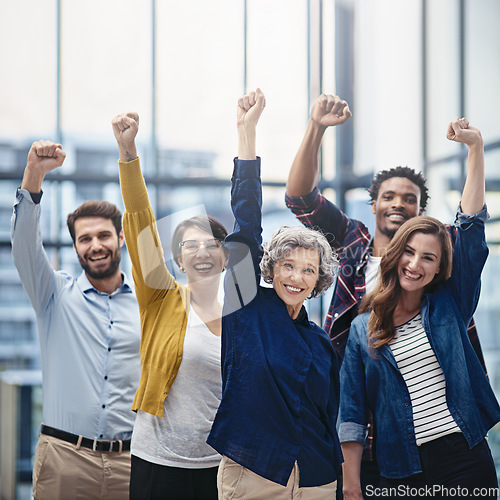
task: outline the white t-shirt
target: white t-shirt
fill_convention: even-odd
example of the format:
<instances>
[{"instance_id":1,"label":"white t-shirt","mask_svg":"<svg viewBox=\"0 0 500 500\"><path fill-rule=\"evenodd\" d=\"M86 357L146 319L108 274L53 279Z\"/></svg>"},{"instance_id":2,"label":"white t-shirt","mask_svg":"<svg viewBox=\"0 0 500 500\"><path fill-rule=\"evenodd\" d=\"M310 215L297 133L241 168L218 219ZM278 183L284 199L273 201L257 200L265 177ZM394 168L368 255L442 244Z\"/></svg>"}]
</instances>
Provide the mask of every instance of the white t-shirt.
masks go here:
<instances>
[{"instance_id":1,"label":"white t-shirt","mask_svg":"<svg viewBox=\"0 0 500 500\"><path fill-rule=\"evenodd\" d=\"M369 254L368 258L365 271L365 276L366 294L371 293L375 287L378 280L380 263L382 257L374 257Z\"/></svg>"},{"instance_id":2,"label":"white t-shirt","mask_svg":"<svg viewBox=\"0 0 500 500\"><path fill-rule=\"evenodd\" d=\"M131 454L152 463L174 467L187 468L206 468L218 466L221 456L206 443L217 410L220 403L222 390L221 367L221 337L213 334L190 306L187 328L183 346L183 358L176 378L165 401L164 416L158 417L138 410L132 437Z\"/></svg>"}]
</instances>

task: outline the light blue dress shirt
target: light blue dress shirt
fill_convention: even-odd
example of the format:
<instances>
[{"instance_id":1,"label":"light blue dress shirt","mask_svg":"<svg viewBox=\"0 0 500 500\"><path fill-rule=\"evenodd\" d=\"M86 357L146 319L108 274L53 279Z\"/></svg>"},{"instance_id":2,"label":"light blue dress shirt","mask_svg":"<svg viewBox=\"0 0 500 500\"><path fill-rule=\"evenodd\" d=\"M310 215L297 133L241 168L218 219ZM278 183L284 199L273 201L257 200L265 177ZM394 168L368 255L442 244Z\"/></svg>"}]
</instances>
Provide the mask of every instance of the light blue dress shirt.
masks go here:
<instances>
[{"instance_id":1,"label":"light blue dress shirt","mask_svg":"<svg viewBox=\"0 0 500 500\"><path fill-rule=\"evenodd\" d=\"M23 285L36 313L41 350L43 386L43 424L92 439L127 439L131 436L135 415L130 409L139 382L140 370L139 346L140 342L140 316L135 294L125 275L122 285L110 295L98 291L91 285L84 272L77 278L53 269L43 248L40 227L40 204L34 203L28 191L19 189L17 193L11 227L12 254Z\"/></svg>"}]
</instances>

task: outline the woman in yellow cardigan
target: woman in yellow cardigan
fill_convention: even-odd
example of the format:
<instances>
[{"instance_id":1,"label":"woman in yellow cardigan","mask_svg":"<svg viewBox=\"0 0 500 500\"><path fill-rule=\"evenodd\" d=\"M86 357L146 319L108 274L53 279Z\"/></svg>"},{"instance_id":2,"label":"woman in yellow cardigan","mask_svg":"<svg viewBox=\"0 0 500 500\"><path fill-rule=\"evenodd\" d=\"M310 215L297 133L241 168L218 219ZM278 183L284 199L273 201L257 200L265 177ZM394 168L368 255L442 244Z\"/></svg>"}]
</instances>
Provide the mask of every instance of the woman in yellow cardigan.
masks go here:
<instances>
[{"instance_id":1,"label":"woman in yellow cardigan","mask_svg":"<svg viewBox=\"0 0 500 500\"><path fill-rule=\"evenodd\" d=\"M216 219L205 216L197 216L182 222L175 230L172 243L173 258L187 276L188 287L178 284L166 267L153 213L137 155L135 144L139 118L135 112L116 116L112 123L119 150L120 183L125 207L123 223L127 246L133 265L133 274L141 317L141 379L132 407L137 413L131 444L132 464L130 491L130 499L217 499L216 477L220 457L206 442L221 396L221 372L220 365L222 308L217 299L220 276L227 262L222 243L227 231Z\"/></svg>"}]
</instances>

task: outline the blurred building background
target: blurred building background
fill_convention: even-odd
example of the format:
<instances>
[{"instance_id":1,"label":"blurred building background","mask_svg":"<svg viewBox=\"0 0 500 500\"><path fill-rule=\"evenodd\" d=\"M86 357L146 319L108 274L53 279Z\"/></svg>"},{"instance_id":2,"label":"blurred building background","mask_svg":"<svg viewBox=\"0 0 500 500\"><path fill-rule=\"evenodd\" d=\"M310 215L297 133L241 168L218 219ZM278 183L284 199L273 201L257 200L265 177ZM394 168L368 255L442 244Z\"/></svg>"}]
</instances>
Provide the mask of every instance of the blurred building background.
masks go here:
<instances>
[{"instance_id":1,"label":"blurred building background","mask_svg":"<svg viewBox=\"0 0 500 500\"><path fill-rule=\"evenodd\" d=\"M258 86L266 93L267 107L259 125L258 153L263 159L265 238L280 224L297 224L284 205L284 184L292 161L304 133L311 105L322 92L337 94L347 100L354 115L342 128L327 131L323 145L321 189L351 216L373 224L366 189L375 171L403 164L425 172L431 195L427 214L452 223L466 172L466 150L445 138L446 126L455 116L465 116L482 131L486 149L487 200L491 219L486 227L490 256L483 278L483 290L476 318L492 384L500 396L500 363L499 352L500 286L496 283L500 265L500 101L497 94L500 87L500 2L496 0L139 0L1 0L0 55L2 74L0 81L0 487L2 498L30 498L31 465L41 416L39 347L34 316L10 257L10 220L16 188L20 185L27 154L33 140L46 139L61 143L68 155L64 167L48 175L43 185L42 230L46 249L55 266L78 274L80 270L65 223L66 215L87 199L106 199L122 207L118 181L117 154L110 123L115 114L132 110L140 113L139 152L157 219L200 206L230 227L229 181L236 148L235 105L237 97ZM309 305L316 322L322 322L331 293ZM500 471L500 433L490 432L490 442ZM126 272L131 273L126 252L123 259Z\"/></svg>"}]
</instances>

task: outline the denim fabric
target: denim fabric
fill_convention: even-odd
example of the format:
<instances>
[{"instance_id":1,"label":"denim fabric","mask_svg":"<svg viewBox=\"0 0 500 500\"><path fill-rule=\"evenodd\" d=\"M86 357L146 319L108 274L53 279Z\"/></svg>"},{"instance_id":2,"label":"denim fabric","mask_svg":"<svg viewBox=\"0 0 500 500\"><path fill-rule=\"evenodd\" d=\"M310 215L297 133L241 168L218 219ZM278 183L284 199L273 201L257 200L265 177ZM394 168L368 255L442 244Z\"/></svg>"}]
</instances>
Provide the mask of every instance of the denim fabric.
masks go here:
<instances>
[{"instance_id":1,"label":"denim fabric","mask_svg":"<svg viewBox=\"0 0 500 500\"><path fill-rule=\"evenodd\" d=\"M433 292L424 294L421 309L423 325L445 376L447 402L452 415L471 448L480 442L492 426L500 420L500 408L478 358L467 335L467 326L477 305L480 289L480 276L488 254L484 233L484 224L487 214L485 209L474 216L468 217L459 213L457 217L457 235L454 251L452 277ZM341 372L341 388L340 435L341 441L364 441L369 410L374 413L377 426L377 458L382 476L399 479L422 471L415 438L411 400L405 383L390 349L387 345L383 346L373 355L368 344L367 329L369 313L364 313L353 320Z\"/></svg>"},{"instance_id":2,"label":"denim fabric","mask_svg":"<svg viewBox=\"0 0 500 500\"><path fill-rule=\"evenodd\" d=\"M223 391L222 400L207 442L219 452L255 473L279 484L285 485L297 460L300 471L300 487L320 486L335 481L339 473L342 457L336 429L339 392L339 379L336 355L328 336L321 328L309 321L304 307L296 320L292 320L284 303L273 289L260 286L260 262L262 253L260 160L252 161L235 160L232 193L232 207L235 218L234 232L225 239L229 253L228 271L226 275L224 313L222 324L222 361Z\"/></svg>"}]
</instances>

